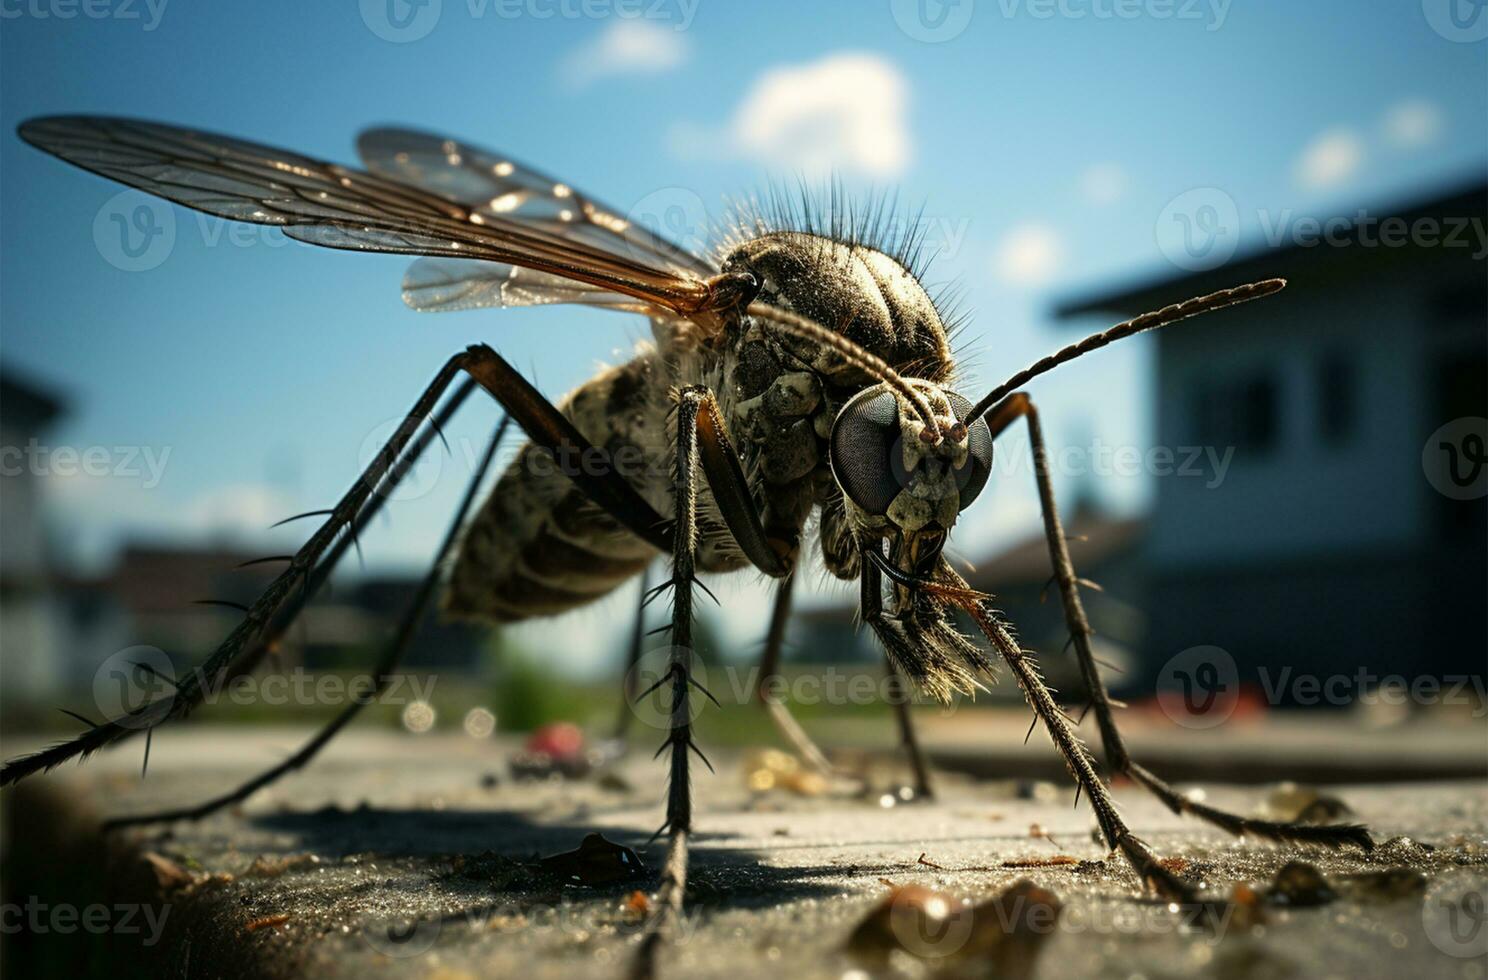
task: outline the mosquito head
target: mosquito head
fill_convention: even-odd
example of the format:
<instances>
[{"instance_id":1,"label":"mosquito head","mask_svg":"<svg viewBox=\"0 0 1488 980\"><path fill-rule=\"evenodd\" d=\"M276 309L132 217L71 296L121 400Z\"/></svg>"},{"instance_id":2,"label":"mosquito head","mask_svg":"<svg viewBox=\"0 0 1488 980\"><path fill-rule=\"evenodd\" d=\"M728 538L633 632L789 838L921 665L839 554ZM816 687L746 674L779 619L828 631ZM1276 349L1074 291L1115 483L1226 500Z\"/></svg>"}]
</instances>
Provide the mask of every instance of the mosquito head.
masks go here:
<instances>
[{"instance_id":1,"label":"mosquito head","mask_svg":"<svg viewBox=\"0 0 1488 980\"><path fill-rule=\"evenodd\" d=\"M930 381L904 379L934 415L938 438L905 395L883 383L863 390L846 403L836 417L831 431L829 457L833 475L844 495L852 522L859 534L889 538L899 566L908 572L933 570L947 533L963 510L979 495L990 474L994 441L984 419L976 419L968 426L964 421L972 407L968 400Z\"/></svg>"}]
</instances>

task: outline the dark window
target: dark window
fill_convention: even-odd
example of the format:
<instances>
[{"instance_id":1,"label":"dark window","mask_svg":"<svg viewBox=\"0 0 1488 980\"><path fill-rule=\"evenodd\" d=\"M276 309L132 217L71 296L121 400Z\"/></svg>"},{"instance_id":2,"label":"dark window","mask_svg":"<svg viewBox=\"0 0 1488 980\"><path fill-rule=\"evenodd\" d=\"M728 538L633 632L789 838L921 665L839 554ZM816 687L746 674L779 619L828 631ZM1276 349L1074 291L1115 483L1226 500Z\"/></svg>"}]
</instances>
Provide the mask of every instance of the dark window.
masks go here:
<instances>
[{"instance_id":1,"label":"dark window","mask_svg":"<svg viewBox=\"0 0 1488 980\"><path fill-rule=\"evenodd\" d=\"M1357 424L1356 381L1354 363L1343 352L1333 352L1324 356L1317 368L1317 402L1319 435L1324 445L1335 447L1345 445L1351 440Z\"/></svg>"},{"instance_id":2,"label":"dark window","mask_svg":"<svg viewBox=\"0 0 1488 980\"><path fill-rule=\"evenodd\" d=\"M1269 376L1254 378L1245 385L1240 423L1238 427L1239 436L1236 441L1237 450L1256 452L1271 450L1276 444L1278 437L1277 385L1275 379Z\"/></svg>"},{"instance_id":3,"label":"dark window","mask_svg":"<svg viewBox=\"0 0 1488 980\"><path fill-rule=\"evenodd\" d=\"M1457 419L1484 416L1488 409L1488 355L1480 345L1477 349L1460 349L1440 352L1429 369L1435 404L1428 426L1433 427ZM1488 535L1488 500L1481 498L1458 500L1443 494L1433 495L1438 533L1447 541L1472 542L1478 556L1482 554L1482 543Z\"/></svg>"},{"instance_id":4,"label":"dark window","mask_svg":"<svg viewBox=\"0 0 1488 980\"><path fill-rule=\"evenodd\" d=\"M1268 372L1258 372L1250 376L1229 380L1204 380L1195 391L1192 403L1195 436L1201 445L1221 448L1233 447L1240 453L1259 455L1274 449L1279 439L1279 390L1275 378Z\"/></svg>"}]
</instances>

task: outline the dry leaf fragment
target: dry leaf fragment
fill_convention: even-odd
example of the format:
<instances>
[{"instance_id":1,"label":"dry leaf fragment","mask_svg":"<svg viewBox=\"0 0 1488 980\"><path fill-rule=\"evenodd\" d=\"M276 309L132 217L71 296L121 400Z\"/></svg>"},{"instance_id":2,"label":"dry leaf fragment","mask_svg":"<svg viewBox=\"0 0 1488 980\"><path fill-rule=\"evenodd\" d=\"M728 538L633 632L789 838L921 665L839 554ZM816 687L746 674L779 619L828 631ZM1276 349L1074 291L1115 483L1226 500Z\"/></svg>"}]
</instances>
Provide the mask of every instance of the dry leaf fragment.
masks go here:
<instances>
[{"instance_id":1,"label":"dry leaf fragment","mask_svg":"<svg viewBox=\"0 0 1488 980\"><path fill-rule=\"evenodd\" d=\"M254 919L245 924L244 929L248 932L253 932L267 928L275 928L285 924L292 918L287 912Z\"/></svg>"}]
</instances>

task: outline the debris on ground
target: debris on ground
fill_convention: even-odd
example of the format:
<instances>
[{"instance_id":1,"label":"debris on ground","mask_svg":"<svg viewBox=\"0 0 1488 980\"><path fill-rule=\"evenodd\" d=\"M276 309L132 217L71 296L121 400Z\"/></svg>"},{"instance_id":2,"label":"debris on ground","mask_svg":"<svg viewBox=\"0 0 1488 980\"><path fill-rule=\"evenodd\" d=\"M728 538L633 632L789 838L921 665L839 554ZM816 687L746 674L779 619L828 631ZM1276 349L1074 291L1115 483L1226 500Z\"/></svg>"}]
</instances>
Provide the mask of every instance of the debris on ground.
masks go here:
<instances>
[{"instance_id":1,"label":"debris on ground","mask_svg":"<svg viewBox=\"0 0 1488 980\"><path fill-rule=\"evenodd\" d=\"M1275 904L1297 907L1309 907L1328 904L1338 896L1322 873L1312 864L1299 860L1293 860L1284 865L1276 874L1268 893L1268 898Z\"/></svg>"},{"instance_id":2,"label":"debris on ground","mask_svg":"<svg viewBox=\"0 0 1488 980\"><path fill-rule=\"evenodd\" d=\"M195 876L180 864L156 852L151 851L143 853L142 858L154 873L157 884L164 891L171 891L189 886L195 882Z\"/></svg>"},{"instance_id":3,"label":"debris on ground","mask_svg":"<svg viewBox=\"0 0 1488 980\"><path fill-rule=\"evenodd\" d=\"M1081 860L1069 855L1056 855L1051 857L1035 858L1013 859L1006 860L1001 863L1002 868L1041 868L1078 865Z\"/></svg>"},{"instance_id":4,"label":"debris on ground","mask_svg":"<svg viewBox=\"0 0 1488 980\"><path fill-rule=\"evenodd\" d=\"M805 766L798 756L776 749L756 749L745 755L742 767L746 786L754 794L764 794L776 789L785 790L799 796L821 796L829 787L826 777Z\"/></svg>"},{"instance_id":5,"label":"debris on ground","mask_svg":"<svg viewBox=\"0 0 1488 980\"><path fill-rule=\"evenodd\" d=\"M954 978L988 976L1021 980L1031 976L1038 956L1046 940L1055 933L1063 903L1051 892L1023 878L995 897L975 906L946 894L916 885L896 887L862 919L849 936L843 951L863 967L885 970L896 955L905 955L934 966L936 977Z\"/></svg>"},{"instance_id":6,"label":"debris on ground","mask_svg":"<svg viewBox=\"0 0 1488 980\"><path fill-rule=\"evenodd\" d=\"M1325 794L1315 788L1302 786L1292 782L1283 782L1268 795L1263 811L1269 819L1284 822L1297 822L1311 824L1323 824L1334 823L1353 815L1354 811L1339 797Z\"/></svg>"},{"instance_id":7,"label":"debris on ground","mask_svg":"<svg viewBox=\"0 0 1488 980\"><path fill-rule=\"evenodd\" d=\"M262 917L251 920L244 925L244 931L253 932L268 928L276 928L289 922L292 916L286 912Z\"/></svg>"},{"instance_id":8,"label":"debris on ground","mask_svg":"<svg viewBox=\"0 0 1488 980\"><path fill-rule=\"evenodd\" d=\"M1320 906L1345 897L1355 901L1384 902L1421 896L1426 892L1427 880L1424 874L1411 868L1393 867L1385 870L1342 874L1329 879L1315 866L1303 861L1290 861L1278 871L1266 896L1271 903L1296 907Z\"/></svg>"},{"instance_id":9,"label":"debris on ground","mask_svg":"<svg viewBox=\"0 0 1488 980\"><path fill-rule=\"evenodd\" d=\"M1056 894L1022 878L992 900L973 907L971 935L949 970L941 973L956 976L988 976L1006 980L1026 980L1033 975L1038 957L1049 938L1055 934L1063 906Z\"/></svg>"},{"instance_id":10,"label":"debris on ground","mask_svg":"<svg viewBox=\"0 0 1488 980\"><path fill-rule=\"evenodd\" d=\"M514 779L545 779L554 777L572 779L587 777L603 760L598 752L589 749L583 732L577 725L567 722L556 722L541 726L531 733L520 750L511 755L508 766Z\"/></svg>"},{"instance_id":11,"label":"debris on ground","mask_svg":"<svg viewBox=\"0 0 1488 980\"><path fill-rule=\"evenodd\" d=\"M590 833L584 837L577 849L548 856L541 859L540 864L545 871L568 882L592 886L609 884L639 878L645 874L645 867L634 850L610 841L598 833Z\"/></svg>"},{"instance_id":12,"label":"debris on ground","mask_svg":"<svg viewBox=\"0 0 1488 980\"><path fill-rule=\"evenodd\" d=\"M871 909L849 935L843 949L849 957L865 966L880 969L887 967L892 953L902 952L924 959L948 948L937 943L964 942L969 929L951 928L952 920L965 917L966 907L962 902L946 894L918 885L895 886L886 897Z\"/></svg>"},{"instance_id":13,"label":"debris on ground","mask_svg":"<svg viewBox=\"0 0 1488 980\"><path fill-rule=\"evenodd\" d=\"M189 892L207 883L225 884L234 881L234 876L225 872L209 873L196 864L195 870L189 866L196 862L175 860L153 851L146 851L140 857L153 873L157 886L164 892L184 891Z\"/></svg>"},{"instance_id":14,"label":"debris on ground","mask_svg":"<svg viewBox=\"0 0 1488 980\"><path fill-rule=\"evenodd\" d=\"M652 905L649 895L645 892L640 890L634 890L626 898L622 904L622 910L636 919L643 919L650 913Z\"/></svg>"}]
</instances>

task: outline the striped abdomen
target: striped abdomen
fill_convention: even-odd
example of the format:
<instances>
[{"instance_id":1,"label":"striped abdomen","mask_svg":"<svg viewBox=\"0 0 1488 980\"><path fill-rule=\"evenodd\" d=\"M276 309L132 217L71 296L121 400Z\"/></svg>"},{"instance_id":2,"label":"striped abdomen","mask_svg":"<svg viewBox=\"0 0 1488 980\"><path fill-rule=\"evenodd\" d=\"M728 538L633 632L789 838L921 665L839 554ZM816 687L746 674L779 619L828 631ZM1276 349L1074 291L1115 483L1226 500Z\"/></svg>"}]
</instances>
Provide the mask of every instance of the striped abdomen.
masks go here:
<instances>
[{"instance_id":1,"label":"striped abdomen","mask_svg":"<svg viewBox=\"0 0 1488 980\"><path fill-rule=\"evenodd\" d=\"M558 407L602 454L589 460L556 458L530 444L525 445L502 475L465 534L448 586L445 604L449 612L507 622L560 613L595 600L642 571L657 552L587 500L563 471L570 468L613 464L658 510L664 505L666 474L656 451L664 430L666 387L653 351L590 379L558 403Z\"/></svg>"}]
</instances>

